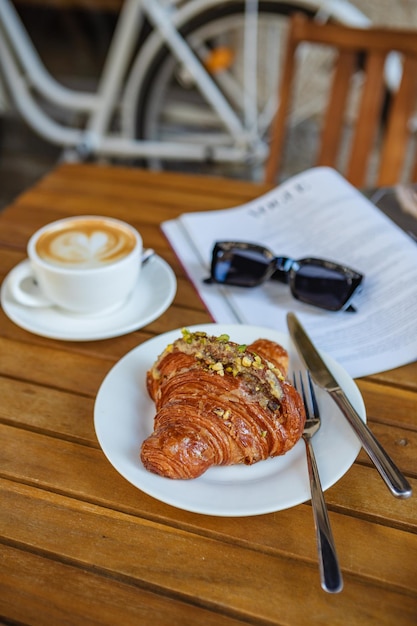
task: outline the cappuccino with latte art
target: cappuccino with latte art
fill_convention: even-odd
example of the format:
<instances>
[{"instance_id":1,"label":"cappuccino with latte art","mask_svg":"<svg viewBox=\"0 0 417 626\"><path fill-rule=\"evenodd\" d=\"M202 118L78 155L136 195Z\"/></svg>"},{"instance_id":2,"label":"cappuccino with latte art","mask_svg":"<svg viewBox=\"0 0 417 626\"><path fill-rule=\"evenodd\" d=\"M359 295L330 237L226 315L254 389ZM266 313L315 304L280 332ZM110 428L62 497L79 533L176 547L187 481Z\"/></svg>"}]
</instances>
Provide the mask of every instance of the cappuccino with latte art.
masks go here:
<instances>
[{"instance_id":1,"label":"cappuccino with latte art","mask_svg":"<svg viewBox=\"0 0 417 626\"><path fill-rule=\"evenodd\" d=\"M29 261L16 271L10 286L14 297L18 302L26 306L37 307L57 306L69 312L85 315L106 314L122 306L137 284L141 266L142 242L140 234L130 225L114 218L91 216L77 216L50 223L39 230L29 239L28 252ZM24 289L28 283L31 289Z\"/></svg>"},{"instance_id":2,"label":"cappuccino with latte art","mask_svg":"<svg viewBox=\"0 0 417 626\"><path fill-rule=\"evenodd\" d=\"M97 268L107 264L116 262L124 258L134 250L137 241L132 231L119 223L104 219L85 219L74 219L47 229L37 240L35 248L38 256L45 262L64 267L79 268Z\"/></svg>"}]
</instances>

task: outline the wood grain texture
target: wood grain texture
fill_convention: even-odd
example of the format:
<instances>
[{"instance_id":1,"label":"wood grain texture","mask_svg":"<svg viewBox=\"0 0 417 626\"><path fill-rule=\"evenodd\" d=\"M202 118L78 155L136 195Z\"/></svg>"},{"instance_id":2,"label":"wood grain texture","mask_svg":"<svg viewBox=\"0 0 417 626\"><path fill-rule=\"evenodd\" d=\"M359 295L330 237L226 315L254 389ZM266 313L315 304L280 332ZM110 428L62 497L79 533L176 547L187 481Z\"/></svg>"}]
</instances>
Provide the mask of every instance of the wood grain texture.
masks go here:
<instances>
[{"instance_id":1,"label":"wood grain texture","mask_svg":"<svg viewBox=\"0 0 417 626\"><path fill-rule=\"evenodd\" d=\"M318 51L334 55L335 62L328 61L328 92L325 115L321 116L318 110L313 114L318 122L317 157L314 164L332 166L340 171L350 183L357 187L394 185L399 181L414 182L417 168L404 167L407 154L414 146L411 122L417 99L417 41L414 30L384 27L372 27L366 29L338 24L307 18L304 14L296 13L291 17L286 51L278 97L279 104L272 126L272 137L265 172L265 181L271 183L277 180L280 167L282 163L291 124L289 114L304 60L309 57L300 53L303 45L313 54ZM404 63L399 88L390 90L390 106L384 107L387 89L384 76L385 59L391 54L398 54ZM408 159L415 164L414 152ZM357 100L357 106L351 106Z\"/></svg>"},{"instance_id":2,"label":"wood grain texture","mask_svg":"<svg viewBox=\"0 0 417 626\"><path fill-rule=\"evenodd\" d=\"M363 450L347 473L325 493L345 582L344 592L332 597L320 589L312 511L309 502L276 513L244 518L226 518L194 514L162 503L128 483L108 462L97 441L93 422L95 397L105 375L124 354L154 336L181 326L207 322L211 320L160 230L160 221L190 210L216 210L248 201L266 191L268 186L168 173L160 174L126 168L85 165L63 165L22 196L0 216L0 278L4 278L13 266L24 258L27 239L34 230L46 222L82 211L112 215L133 222L144 235L145 245L151 245L170 263L177 275L178 291L172 306L154 323L122 337L92 342L66 342L39 337L17 327L0 311L0 615L0 621L28 625L70 624L79 625L233 626L248 624L259 626L346 625L371 626L412 626L417 617L417 503L415 496L405 502L392 497ZM417 490L417 363L357 380L372 429Z\"/></svg>"}]
</instances>

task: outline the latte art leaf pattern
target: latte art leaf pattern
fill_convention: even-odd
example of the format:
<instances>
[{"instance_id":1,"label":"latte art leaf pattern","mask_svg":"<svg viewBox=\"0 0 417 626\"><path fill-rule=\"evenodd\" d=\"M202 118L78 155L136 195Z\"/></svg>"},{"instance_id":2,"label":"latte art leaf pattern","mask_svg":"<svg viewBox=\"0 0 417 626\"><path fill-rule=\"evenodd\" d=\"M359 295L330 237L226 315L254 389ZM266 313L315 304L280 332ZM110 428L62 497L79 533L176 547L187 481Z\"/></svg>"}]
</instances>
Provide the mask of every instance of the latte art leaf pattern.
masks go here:
<instances>
[{"instance_id":1,"label":"latte art leaf pattern","mask_svg":"<svg viewBox=\"0 0 417 626\"><path fill-rule=\"evenodd\" d=\"M36 243L36 251L43 260L54 265L81 269L96 268L118 261L130 254L136 245L136 239L132 232L120 225L115 225L105 220L95 220L88 219L64 224L43 233Z\"/></svg>"},{"instance_id":2,"label":"latte art leaf pattern","mask_svg":"<svg viewBox=\"0 0 417 626\"><path fill-rule=\"evenodd\" d=\"M73 231L59 235L51 242L50 251L50 256L58 261L66 263L76 263L99 264L116 258L125 245L124 238L113 233L98 231L92 233L88 235L82 232Z\"/></svg>"}]
</instances>

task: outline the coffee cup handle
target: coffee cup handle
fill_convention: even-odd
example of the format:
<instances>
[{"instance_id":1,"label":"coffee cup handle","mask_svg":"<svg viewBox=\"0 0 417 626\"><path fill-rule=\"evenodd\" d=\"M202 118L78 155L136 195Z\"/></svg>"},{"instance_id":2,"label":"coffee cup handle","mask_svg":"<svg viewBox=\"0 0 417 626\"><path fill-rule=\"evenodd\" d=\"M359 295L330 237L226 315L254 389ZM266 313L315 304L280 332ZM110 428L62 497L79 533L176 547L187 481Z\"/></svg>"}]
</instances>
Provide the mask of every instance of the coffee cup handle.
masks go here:
<instances>
[{"instance_id":1,"label":"coffee cup handle","mask_svg":"<svg viewBox=\"0 0 417 626\"><path fill-rule=\"evenodd\" d=\"M53 306L52 302L42 294L31 266L30 261L25 261L13 269L9 278L8 285L13 298L20 304L30 307L48 307Z\"/></svg>"}]
</instances>

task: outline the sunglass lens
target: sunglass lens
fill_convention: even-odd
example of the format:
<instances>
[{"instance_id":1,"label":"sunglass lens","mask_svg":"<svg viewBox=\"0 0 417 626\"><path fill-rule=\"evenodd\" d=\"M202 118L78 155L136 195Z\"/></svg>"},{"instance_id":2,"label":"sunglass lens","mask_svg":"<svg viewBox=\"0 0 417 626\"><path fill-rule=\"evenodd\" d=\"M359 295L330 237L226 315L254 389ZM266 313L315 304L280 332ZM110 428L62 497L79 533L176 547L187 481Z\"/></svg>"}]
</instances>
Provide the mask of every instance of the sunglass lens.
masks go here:
<instances>
[{"instance_id":1,"label":"sunglass lens","mask_svg":"<svg viewBox=\"0 0 417 626\"><path fill-rule=\"evenodd\" d=\"M261 284L265 279L271 267L271 261L260 252L256 250L235 248L225 251L219 250L212 266L212 277L216 282L233 285L249 287Z\"/></svg>"},{"instance_id":2,"label":"sunglass lens","mask_svg":"<svg viewBox=\"0 0 417 626\"><path fill-rule=\"evenodd\" d=\"M336 311L341 309L352 295L352 288L350 282L341 270L331 268L323 265L311 263L301 264L295 273L292 285L293 295L300 300L324 309Z\"/></svg>"}]
</instances>

